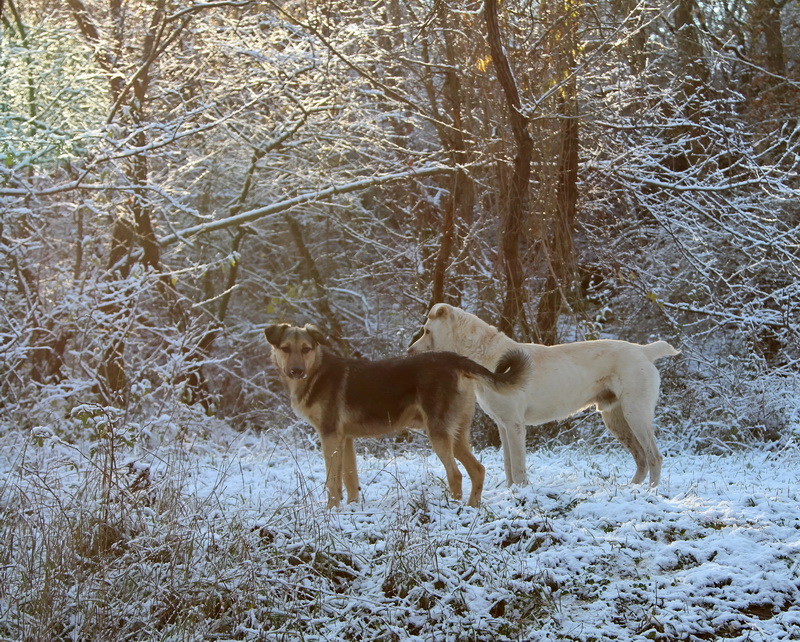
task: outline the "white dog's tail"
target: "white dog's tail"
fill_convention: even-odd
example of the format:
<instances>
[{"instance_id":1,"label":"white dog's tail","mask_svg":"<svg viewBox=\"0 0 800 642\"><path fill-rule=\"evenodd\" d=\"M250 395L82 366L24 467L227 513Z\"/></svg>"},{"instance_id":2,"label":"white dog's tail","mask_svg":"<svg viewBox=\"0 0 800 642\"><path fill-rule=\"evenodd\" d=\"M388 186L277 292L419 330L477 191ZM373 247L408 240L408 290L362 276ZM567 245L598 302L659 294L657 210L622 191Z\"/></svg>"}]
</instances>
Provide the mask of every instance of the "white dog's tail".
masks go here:
<instances>
[{"instance_id":1,"label":"white dog's tail","mask_svg":"<svg viewBox=\"0 0 800 642\"><path fill-rule=\"evenodd\" d=\"M652 362L654 362L662 357L679 355L681 353L668 343L664 341L658 341L641 347L645 356Z\"/></svg>"}]
</instances>

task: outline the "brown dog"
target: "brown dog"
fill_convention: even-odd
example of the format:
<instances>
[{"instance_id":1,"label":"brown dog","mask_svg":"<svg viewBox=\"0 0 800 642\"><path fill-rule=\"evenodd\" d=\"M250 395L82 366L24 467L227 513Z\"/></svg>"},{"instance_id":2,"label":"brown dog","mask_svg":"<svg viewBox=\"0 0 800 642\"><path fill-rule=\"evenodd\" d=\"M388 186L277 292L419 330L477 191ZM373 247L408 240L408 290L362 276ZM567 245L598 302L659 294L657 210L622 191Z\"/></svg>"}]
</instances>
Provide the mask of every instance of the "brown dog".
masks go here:
<instances>
[{"instance_id":1,"label":"brown dog","mask_svg":"<svg viewBox=\"0 0 800 642\"><path fill-rule=\"evenodd\" d=\"M470 445L471 423L475 408L476 385L498 391L509 390L524 384L524 374L527 370L527 357L520 351L514 349L500 359L495 373L464 357L448 352L432 352L415 356L377 361L343 358L323 346L324 336L320 328L307 324L302 328L281 324L266 327L265 336L272 348L272 358L290 395L292 407L297 414L315 427L320 438L326 465L329 508L338 506L342 499L342 480L347 490L348 502L357 502L359 487L353 439L357 437L376 437L412 427L427 430L433 448L445 467L451 496L458 501L462 496L462 475L454 459L464 464L471 481L471 491L467 505L479 506L486 471L473 454Z\"/></svg>"}]
</instances>

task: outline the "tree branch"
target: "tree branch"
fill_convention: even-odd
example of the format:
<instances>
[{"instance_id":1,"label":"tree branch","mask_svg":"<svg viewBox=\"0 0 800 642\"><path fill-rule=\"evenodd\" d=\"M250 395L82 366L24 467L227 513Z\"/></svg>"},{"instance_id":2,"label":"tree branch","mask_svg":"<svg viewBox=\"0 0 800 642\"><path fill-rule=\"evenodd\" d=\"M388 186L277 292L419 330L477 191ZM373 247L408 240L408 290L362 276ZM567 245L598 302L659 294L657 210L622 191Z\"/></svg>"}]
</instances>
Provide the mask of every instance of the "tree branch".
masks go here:
<instances>
[{"instance_id":1,"label":"tree branch","mask_svg":"<svg viewBox=\"0 0 800 642\"><path fill-rule=\"evenodd\" d=\"M454 167L440 166L434 166L411 171L389 174L365 179L342 185L334 186L321 190L300 194L292 198L221 219L207 222L163 237L159 242L162 247L193 236L236 226L276 215L299 205L337 195L349 193L409 178L448 174L456 171Z\"/></svg>"}]
</instances>

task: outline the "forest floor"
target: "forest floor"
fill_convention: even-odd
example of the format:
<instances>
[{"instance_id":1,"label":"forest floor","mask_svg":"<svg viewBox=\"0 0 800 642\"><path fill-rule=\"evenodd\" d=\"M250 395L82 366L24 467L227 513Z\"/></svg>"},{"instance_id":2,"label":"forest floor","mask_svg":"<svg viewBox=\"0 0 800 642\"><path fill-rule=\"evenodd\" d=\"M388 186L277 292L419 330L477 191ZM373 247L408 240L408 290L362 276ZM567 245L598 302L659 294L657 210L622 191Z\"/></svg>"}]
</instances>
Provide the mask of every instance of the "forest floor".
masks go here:
<instances>
[{"instance_id":1,"label":"forest floor","mask_svg":"<svg viewBox=\"0 0 800 642\"><path fill-rule=\"evenodd\" d=\"M227 429L153 448L127 445L87 450L68 446L46 431L30 443L5 444L0 461L3 558L0 563L0 639L84 639L423 640L800 640L800 446L790 438L780 447L755 447L717 455L685 454L678 443L666 444L663 483L657 492L629 485L633 460L613 443L555 447L528 453L529 487L506 488L501 455L492 448L477 453L488 472L482 507L473 509L447 499L443 468L420 435L408 443L366 441L358 450L362 495L360 501L332 511L325 510L324 465L311 432L298 427L240 436ZM58 615L44 616L31 593L38 581L41 596ZM51 542L59 532L58 556Z\"/></svg>"}]
</instances>

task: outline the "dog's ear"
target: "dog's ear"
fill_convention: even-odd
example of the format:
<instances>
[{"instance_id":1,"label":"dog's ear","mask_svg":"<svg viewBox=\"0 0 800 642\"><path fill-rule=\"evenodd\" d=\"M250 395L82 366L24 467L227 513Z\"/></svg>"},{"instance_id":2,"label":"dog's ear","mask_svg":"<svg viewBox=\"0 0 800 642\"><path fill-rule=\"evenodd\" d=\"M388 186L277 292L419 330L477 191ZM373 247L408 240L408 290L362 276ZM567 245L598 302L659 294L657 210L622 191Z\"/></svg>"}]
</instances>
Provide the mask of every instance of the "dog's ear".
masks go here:
<instances>
[{"instance_id":1,"label":"dog's ear","mask_svg":"<svg viewBox=\"0 0 800 642\"><path fill-rule=\"evenodd\" d=\"M324 332L318 327L312 324L306 323L304 328L315 342L319 344L328 346L329 344L326 337Z\"/></svg>"},{"instance_id":2,"label":"dog's ear","mask_svg":"<svg viewBox=\"0 0 800 642\"><path fill-rule=\"evenodd\" d=\"M264 329L264 333L267 341L269 344L277 347L280 343L287 329L291 327L289 323L283 323L281 324L271 325Z\"/></svg>"},{"instance_id":3,"label":"dog's ear","mask_svg":"<svg viewBox=\"0 0 800 642\"><path fill-rule=\"evenodd\" d=\"M433 307L428 315L430 319L441 319L445 318L448 314L448 307L442 304L438 304Z\"/></svg>"}]
</instances>

